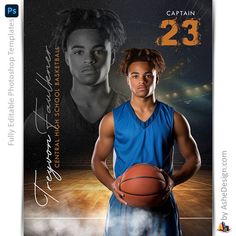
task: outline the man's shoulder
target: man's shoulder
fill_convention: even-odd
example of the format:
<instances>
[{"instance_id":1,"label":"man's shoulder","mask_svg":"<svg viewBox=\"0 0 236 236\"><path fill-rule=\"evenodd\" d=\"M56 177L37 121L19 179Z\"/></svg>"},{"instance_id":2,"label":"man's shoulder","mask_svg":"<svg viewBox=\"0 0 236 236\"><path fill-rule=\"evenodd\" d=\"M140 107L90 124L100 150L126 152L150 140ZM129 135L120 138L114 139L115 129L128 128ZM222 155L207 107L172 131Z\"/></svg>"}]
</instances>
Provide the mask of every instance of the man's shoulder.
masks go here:
<instances>
[{"instance_id":1,"label":"man's shoulder","mask_svg":"<svg viewBox=\"0 0 236 236\"><path fill-rule=\"evenodd\" d=\"M122 111L126 106L127 108L127 106L129 102L129 100L127 100L125 101L119 105L115 107L114 107L112 111L114 112L112 113Z\"/></svg>"},{"instance_id":2,"label":"man's shoulder","mask_svg":"<svg viewBox=\"0 0 236 236\"><path fill-rule=\"evenodd\" d=\"M170 105L166 103L162 102L158 100L157 103L158 101L159 107L160 107L162 111L167 112L169 112L174 113L175 109Z\"/></svg>"},{"instance_id":3,"label":"man's shoulder","mask_svg":"<svg viewBox=\"0 0 236 236\"><path fill-rule=\"evenodd\" d=\"M172 108L172 106L162 101L158 100L157 101L161 106L169 108Z\"/></svg>"},{"instance_id":4,"label":"man's shoulder","mask_svg":"<svg viewBox=\"0 0 236 236\"><path fill-rule=\"evenodd\" d=\"M125 119L123 118L126 117L129 112L129 100L127 101L122 103L122 104L115 108L113 108L112 113L113 113L113 117L115 121L121 120Z\"/></svg>"}]
</instances>

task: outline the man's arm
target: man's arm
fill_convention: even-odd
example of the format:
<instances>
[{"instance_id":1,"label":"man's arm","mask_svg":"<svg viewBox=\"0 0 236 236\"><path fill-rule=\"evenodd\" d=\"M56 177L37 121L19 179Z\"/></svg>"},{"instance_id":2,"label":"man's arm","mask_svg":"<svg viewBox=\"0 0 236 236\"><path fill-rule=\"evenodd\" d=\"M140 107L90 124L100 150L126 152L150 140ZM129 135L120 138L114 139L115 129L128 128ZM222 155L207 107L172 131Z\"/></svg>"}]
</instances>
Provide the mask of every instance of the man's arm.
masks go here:
<instances>
[{"instance_id":1,"label":"man's arm","mask_svg":"<svg viewBox=\"0 0 236 236\"><path fill-rule=\"evenodd\" d=\"M118 186L119 180L119 178L116 180L112 177L107 166L106 161L106 160L108 156L111 152L113 148L114 138L114 127L113 112L112 114L111 112L106 115L105 115L100 124L99 131L99 136L95 145L91 163L91 166L94 173L100 182L104 184L107 188L113 192L116 197L121 203L126 204L126 203L122 198L123 195L124 197L124 193L120 191Z\"/></svg>"},{"instance_id":2,"label":"man's arm","mask_svg":"<svg viewBox=\"0 0 236 236\"><path fill-rule=\"evenodd\" d=\"M193 176L200 167L201 165L201 160L197 145L191 134L190 127L185 117L179 113L175 111L174 118L174 133L175 137L179 150L181 154L184 158L185 159L185 163L183 165L180 170L176 170L171 178L173 179L175 185L177 185L187 180Z\"/></svg>"}]
</instances>

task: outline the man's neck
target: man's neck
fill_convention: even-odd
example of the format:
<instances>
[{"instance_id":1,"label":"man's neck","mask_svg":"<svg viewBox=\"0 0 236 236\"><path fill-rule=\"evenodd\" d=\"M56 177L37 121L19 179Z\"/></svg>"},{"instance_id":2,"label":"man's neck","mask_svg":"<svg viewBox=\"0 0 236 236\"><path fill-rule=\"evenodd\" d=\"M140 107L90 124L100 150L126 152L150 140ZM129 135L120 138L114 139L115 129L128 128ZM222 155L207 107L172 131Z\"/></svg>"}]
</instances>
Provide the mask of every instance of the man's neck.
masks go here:
<instances>
[{"instance_id":1,"label":"man's neck","mask_svg":"<svg viewBox=\"0 0 236 236\"><path fill-rule=\"evenodd\" d=\"M73 83L73 85L70 91L70 93L73 99L78 106L82 106L86 103L88 105L97 101L102 98L107 97L110 95L111 89L107 80L94 86L90 86L76 83Z\"/></svg>"},{"instance_id":2,"label":"man's neck","mask_svg":"<svg viewBox=\"0 0 236 236\"><path fill-rule=\"evenodd\" d=\"M137 117L144 122L148 120L150 118L154 111L155 107L155 102L156 100L154 95L152 96L148 96L150 97L143 98L132 96L131 99L131 105Z\"/></svg>"},{"instance_id":3,"label":"man's neck","mask_svg":"<svg viewBox=\"0 0 236 236\"><path fill-rule=\"evenodd\" d=\"M111 93L111 89L109 86L108 82L105 81L104 83L101 83L96 86L87 86L83 85L73 86L70 92L73 99L80 113L85 119L91 123L95 123L97 121L102 117L108 106L112 98L113 94Z\"/></svg>"},{"instance_id":4,"label":"man's neck","mask_svg":"<svg viewBox=\"0 0 236 236\"><path fill-rule=\"evenodd\" d=\"M153 110L154 107L156 102L156 99L154 95L151 95L151 96L144 98L137 97L133 96L131 98L131 104L134 109L134 110L138 110L138 111L143 113L148 111Z\"/></svg>"}]
</instances>

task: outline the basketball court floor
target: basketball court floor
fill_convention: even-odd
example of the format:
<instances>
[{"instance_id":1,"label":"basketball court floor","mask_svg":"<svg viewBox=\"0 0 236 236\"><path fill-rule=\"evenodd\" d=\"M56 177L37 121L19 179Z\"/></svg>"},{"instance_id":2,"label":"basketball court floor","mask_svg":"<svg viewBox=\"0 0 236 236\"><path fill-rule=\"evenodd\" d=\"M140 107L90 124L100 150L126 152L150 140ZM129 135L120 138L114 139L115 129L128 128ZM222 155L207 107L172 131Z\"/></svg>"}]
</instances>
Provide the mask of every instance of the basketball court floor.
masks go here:
<instances>
[{"instance_id":1,"label":"basketball court floor","mask_svg":"<svg viewBox=\"0 0 236 236\"><path fill-rule=\"evenodd\" d=\"M50 185L51 191L48 190L45 181L45 176L41 175L37 180L37 185L41 187L34 193L34 184L35 180L33 175L25 175L25 181L24 195L25 201L24 217L25 235L28 236L35 235L46 236L65 236L99 236L103 235L104 223L110 193L94 176L91 170L61 170L60 174L63 180L59 181L55 181ZM188 181L174 188L174 193L179 209L181 222L184 236L208 236L212 235L212 174L211 170L200 170L195 176ZM46 190L55 200L48 196L48 203L44 208L37 205L36 200L42 204L46 203L45 193L41 190Z\"/></svg>"}]
</instances>

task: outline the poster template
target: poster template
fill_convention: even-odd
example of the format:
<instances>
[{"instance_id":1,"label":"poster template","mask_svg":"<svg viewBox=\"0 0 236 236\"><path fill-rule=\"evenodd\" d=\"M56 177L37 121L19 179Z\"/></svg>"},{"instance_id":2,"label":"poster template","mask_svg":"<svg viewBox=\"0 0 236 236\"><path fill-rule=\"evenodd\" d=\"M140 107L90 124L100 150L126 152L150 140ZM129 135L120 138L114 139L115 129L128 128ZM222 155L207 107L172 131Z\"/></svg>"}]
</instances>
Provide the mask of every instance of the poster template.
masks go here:
<instances>
[{"instance_id":1,"label":"poster template","mask_svg":"<svg viewBox=\"0 0 236 236\"><path fill-rule=\"evenodd\" d=\"M107 0L31 1L24 1L24 235L28 236L45 235L103 235L106 213L111 192L102 185L92 173L90 164L94 145L98 135L99 122L104 115L130 97L130 93L126 81L119 71L119 66L124 50L130 48L152 48L161 52L166 62L166 70L161 76L156 92L157 99L166 103L184 115L189 122L193 136L197 142L202 160L202 166L198 173L186 182L174 188L174 193L179 210L183 234L193 236L198 235L207 236L212 234L212 74L212 2L203 0L198 1L192 0L186 1L176 0L161 1L151 0L146 1L136 0L119 1ZM113 41L117 43L109 48L112 57L104 67L106 90L95 90L94 79L86 70L88 81L75 81L75 75L80 72L80 61L72 60L68 55L66 49L68 45L68 36L71 41L79 39L83 48L76 49L78 54L82 53L84 48L92 48L100 43L102 37L99 38L88 30L89 13L83 15L83 25L77 27L79 34L73 34L69 27L73 22L69 15L77 14L76 8L83 9L99 9L110 10L115 13L118 22L114 29ZM176 147L174 159L174 168L179 169L184 161ZM112 155L107 163L112 171ZM110 25L109 20L102 23ZM98 48L95 53L101 53ZM106 95L103 91L110 91Z\"/></svg>"}]
</instances>

